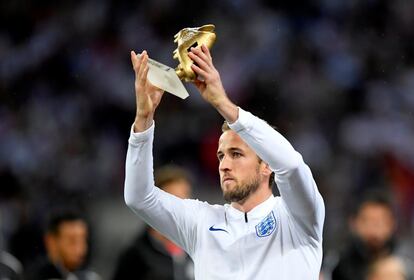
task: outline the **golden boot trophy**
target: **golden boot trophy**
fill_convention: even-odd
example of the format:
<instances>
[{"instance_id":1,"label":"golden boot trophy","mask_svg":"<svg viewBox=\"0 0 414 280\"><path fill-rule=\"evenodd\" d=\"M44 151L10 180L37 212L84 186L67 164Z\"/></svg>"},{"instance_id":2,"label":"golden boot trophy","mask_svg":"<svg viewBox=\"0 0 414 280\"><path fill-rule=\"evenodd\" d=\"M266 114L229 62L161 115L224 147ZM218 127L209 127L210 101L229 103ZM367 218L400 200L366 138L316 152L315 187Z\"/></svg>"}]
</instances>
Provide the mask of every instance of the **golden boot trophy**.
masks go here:
<instances>
[{"instance_id":1,"label":"golden boot trophy","mask_svg":"<svg viewBox=\"0 0 414 280\"><path fill-rule=\"evenodd\" d=\"M178 47L174 52L174 58L179 60L180 63L176 69L170 67L150 58L149 57L148 64L149 69L148 74L148 79L153 85L183 99L187 98L189 95L181 80L188 82L193 81L197 78L190 66L194 63L188 56L188 51L193 47L199 47L203 44L207 46L210 50L216 39L214 31L215 26L211 24L196 28L185 28L178 32L174 37L175 38L174 42L178 43Z\"/></svg>"},{"instance_id":2,"label":"golden boot trophy","mask_svg":"<svg viewBox=\"0 0 414 280\"><path fill-rule=\"evenodd\" d=\"M189 58L188 53L192 47L201 47L202 43L210 50L216 39L216 35L214 32L215 26L212 24L208 24L200 27L192 28L185 28L179 31L174 37L174 42L178 44L178 47L174 50L173 54L173 58L179 60L179 65L175 70L179 78L187 82L192 82L196 80L196 75L191 68L191 66L194 62Z\"/></svg>"}]
</instances>

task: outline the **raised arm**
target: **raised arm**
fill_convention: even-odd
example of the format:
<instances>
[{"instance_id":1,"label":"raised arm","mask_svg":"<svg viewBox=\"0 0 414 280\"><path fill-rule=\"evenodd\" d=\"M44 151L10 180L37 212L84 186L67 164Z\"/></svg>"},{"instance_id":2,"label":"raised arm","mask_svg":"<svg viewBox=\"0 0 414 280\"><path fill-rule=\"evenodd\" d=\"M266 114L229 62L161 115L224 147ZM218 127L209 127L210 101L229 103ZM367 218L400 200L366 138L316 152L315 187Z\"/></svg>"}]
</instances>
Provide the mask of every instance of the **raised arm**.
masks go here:
<instances>
[{"instance_id":1,"label":"raised arm","mask_svg":"<svg viewBox=\"0 0 414 280\"><path fill-rule=\"evenodd\" d=\"M131 58L135 73L135 89L137 108L135 121L131 131L126 161L126 168L124 198L127 205L139 216L146 222L183 248L191 255L195 243L196 219L194 216L198 209L200 202L192 200L183 200L161 190L154 186L153 167L153 158L152 151L155 125L153 119L155 111L163 95L163 91L155 87L147 80L148 66L147 67L148 56L145 51L139 57L133 52L131 52Z\"/></svg>"},{"instance_id":2,"label":"raised arm","mask_svg":"<svg viewBox=\"0 0 414 280\"><path fill-rule=\"evenodd\" d=\"M291 214L299 226L308 234L318 240L322 238L322 230L324 218L324 206L322 198L318 190L309 168L304 162L301 156L282 135L272 128L266 122L239 108L234 104L228 98L222 85L219 73L215 68L208 48L202 45L202 48L192 49L190 56L197 65L193 65L193 69L201 78L195 83L203 98L213 106L224 117L231 127L256 153L261 159L268 163L270 167L275 173L275 180L279 189L286 208Z\"/></svg>"},{"instance_id":3,"label":"raised arm","mask_svg":"<svg viewBox=\"0 0 414 280\"><path fill-rule=\"evenodd\" d=\"M126 164L126 169L125 188L124 195L127 205L132 208L137 208L140 204L140 200L152 194L154 185L153 170L152 145L153 140L154 126L153 119L155 111L161 100L163 91L155 87L148 81L147 76L149 68L147 64L148 58L146 51L143 51L139 57L134 51L131 51L131 60L135 75L136 114L129 141Z\"/></svg>"}]
</instances>

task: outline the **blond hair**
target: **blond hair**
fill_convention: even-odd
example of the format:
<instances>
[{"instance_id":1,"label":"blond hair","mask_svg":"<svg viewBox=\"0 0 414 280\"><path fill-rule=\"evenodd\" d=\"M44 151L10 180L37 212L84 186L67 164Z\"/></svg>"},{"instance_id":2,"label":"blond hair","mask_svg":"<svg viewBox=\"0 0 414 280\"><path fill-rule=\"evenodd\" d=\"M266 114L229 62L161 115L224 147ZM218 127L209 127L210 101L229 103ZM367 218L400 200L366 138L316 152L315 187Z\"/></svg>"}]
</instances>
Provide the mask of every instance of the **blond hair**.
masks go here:
<instances>
[{"instance_id":1,"label":"blond hair","mask_svg":"<svg viewBox=\"0 0 414 280\"><path fill-rule=\"evenodd\" d=\"M160 188L164 190L165 186L171 183L179 181L185 181L189 183L190 183L190 177L186 170L180 167L173 165L165 165L165 166L158 168L154 173L155 181L155 185Z\"/></svg>"}]
</instances>

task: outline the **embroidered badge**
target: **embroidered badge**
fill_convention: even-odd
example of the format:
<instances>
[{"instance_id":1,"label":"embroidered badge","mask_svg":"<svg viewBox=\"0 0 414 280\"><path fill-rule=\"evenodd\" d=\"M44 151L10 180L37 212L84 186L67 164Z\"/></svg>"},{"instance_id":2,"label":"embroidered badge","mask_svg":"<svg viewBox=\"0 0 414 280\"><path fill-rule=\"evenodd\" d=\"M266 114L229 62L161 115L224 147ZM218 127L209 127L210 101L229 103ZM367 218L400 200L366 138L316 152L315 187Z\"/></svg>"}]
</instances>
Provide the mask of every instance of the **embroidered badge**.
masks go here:
<instances>
[{"instance_id":1,"label":"embroidered badge","mask_svg":"<svg viewBox=\"0 0 414 280\"><path fill-rule=\"evenodd\" d=\"M271 211L260 223L255 226L256 230L256 233L258 237L265 237L270 235L273 233L277 226L275 217L273 211Z\"/></svg>"}]
</instances>

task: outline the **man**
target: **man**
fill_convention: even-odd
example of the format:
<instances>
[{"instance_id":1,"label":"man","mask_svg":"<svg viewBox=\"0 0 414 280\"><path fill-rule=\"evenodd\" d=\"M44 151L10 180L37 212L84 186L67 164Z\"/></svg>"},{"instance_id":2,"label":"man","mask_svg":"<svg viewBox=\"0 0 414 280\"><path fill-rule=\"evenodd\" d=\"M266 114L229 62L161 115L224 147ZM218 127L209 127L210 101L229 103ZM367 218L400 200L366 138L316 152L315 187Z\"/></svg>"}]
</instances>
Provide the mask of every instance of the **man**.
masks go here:
<instances>
[{"instance_id":1,"label":"man","mask_svg":"<svg viewBox=\"0 0 414 280\"><path fill-rule=\"evenodd\" d=\"M162 98L163 91L153 86L147 79L148 67L148 54L144 51L139 58L133 51L131 56L136 78L135 85L137 112L129 141L126 163L125 198L126 203L132 210L149 224L178 244L192 257L195 267L195 279L318 279L322 256L322 232L324 217L324 206L322 198L318 191L310 170L299 153L295 151L287 140L263 121L233 104L227 96L222 85L219 73L214 67L209 50L203 45L199 48L191 48L189 55L194 62L192 68L198 76L195 84L204 100L211 104L225 119L229 128L221 135L217 153L221 186L225 198L230 204L222 205L212 205L194 200L183 200L170 195L154 186L152 167L153 163L152 148L154 129L154 113ZM269 182L273 172L282 197L274 197Z\"/></svg>"},{"instance_id":2,"label":"man","mask_svg":"<svg viewBox=\"0 0 414 280\"><path fill-rule=\"evenodd\" d=\"M188 255L179 247L173 243L160 233L148 226L142 235L141 232L134 242L122 253L114 274L113 280L137 279L146 280L187 280L194 279L193 264ZM191 188L190 181L186 172L182 169L175 166L168 165L158 169L155 173L155 182L158 187L166 192L182 199L189 199L191 192Z\"/></svg>"},{"instance_id":3,"label":"man","mask_svg":"<svg viewBox=\"0 0 414 280\"><path fill-rule=\"evenodd\" d=\"M341 255L338 263L334 269L332 275L332 280L361 280L366 278L366 273L372 262L379 258L390 255L394 252L395 246L394 234L396 229L396 223L392 203L385 193L373 192L369 192L362 196L357 202L351 215L349 224L352 235L351 241Z\"/></svg>"},{"instance_id":4,"label":"man","mask_svg":"<svg viewBox=\"0 0 414 280\"><path fill-rule=\"evenodd\" d=\"M44 240L47 253L47 259L37 262L28 272L26 279L40 280L49 279L82 280L99 280L100 278L96 273L82 269L88 250L88 228L84 219L79 215L72 211L63 211L52 216L48 224L46 232L44 236Z\"/></svg>"}]
</instances>

